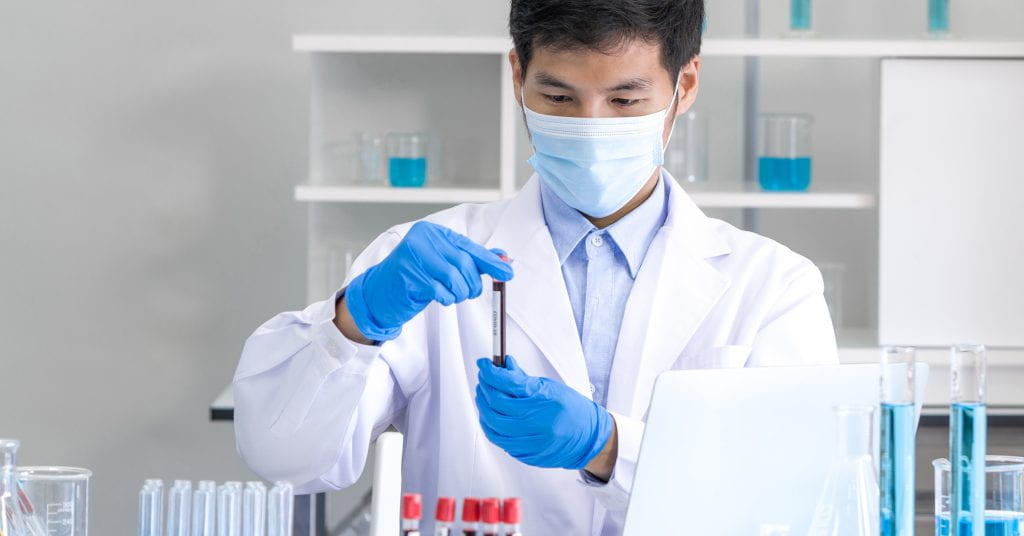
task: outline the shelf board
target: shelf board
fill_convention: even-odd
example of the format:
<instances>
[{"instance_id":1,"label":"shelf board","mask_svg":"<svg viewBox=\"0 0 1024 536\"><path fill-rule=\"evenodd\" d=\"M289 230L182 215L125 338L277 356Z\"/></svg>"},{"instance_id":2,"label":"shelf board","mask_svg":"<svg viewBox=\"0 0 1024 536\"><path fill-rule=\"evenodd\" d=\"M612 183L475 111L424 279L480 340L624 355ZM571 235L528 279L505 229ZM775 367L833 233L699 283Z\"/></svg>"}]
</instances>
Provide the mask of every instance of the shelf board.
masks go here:
<instances>
[{"instance_id":1,"label":"shelf board","mask_svg":"<svg viewBox=\"0 0 1024 536\"><path fill-rule=\"evenodd\" d=\"M706 208L759 208L792 209L798 208L809 209L858 209L873 208L878 204L875 194L851 192L768 192L756 190L718 191L707 190L687 189L688 194L699 207Z\"/></svg>"},{"instance_id":2,"label":"shelf board","mask_svg":"<svg viewBox=\"0 0 1024 536\"><path fill-rule=\"evenodd\" d=\"M705 56L853 57L877 58L882 57L968 57L1001 58L1024 57L1024 41L976 41L949 39L921 40L845 40L839 39L791 38L787 39L708 39L703 42L701 55Z\"/></svg>"},{"instance_id":3,"label":"shelf board","mask_svg":"<svg viewBox=\"0 0 1024 536\"><path fill-rule=\"evenodd\" d=\"M1024 41L980 41L951 39L917 40L871 39L768 38L754 39L721 39L711 38L703 40L701 56L819 57L860 57L869 58L892 57L943 57L1024 58ZM505 37L473 37L301 34L293 37L293 50L303 52L367 53L505 54L512 48L512 41Z\"/></svg>"},{"instance_id":4,"label":"shelf board","mask_svg":"<svg viewBox=\"0 0 1024 536\"><path fill-rule=\"evenodd\" d=\"M512 48L511 39L499 37L471 37L366 35L301 34L293 37L293 50L303 52L379 53L402 53L465 54L505 54Z\"/></svg>"},{"instance_id":5,"label":"shelf board","mask_svg":"<svg viewBox=\"0 0 1024 536\"><path fill-rule=\"evenodd\" d=\"M318 202L404 203L415 204L442 204L451 205L463 203L485 203L502 199L501 191L496 188L440 188L434 187L408 188L361 186L321 185L300 185L295 188L294 196L297 201Z\"/></svg>"}]
</instances>

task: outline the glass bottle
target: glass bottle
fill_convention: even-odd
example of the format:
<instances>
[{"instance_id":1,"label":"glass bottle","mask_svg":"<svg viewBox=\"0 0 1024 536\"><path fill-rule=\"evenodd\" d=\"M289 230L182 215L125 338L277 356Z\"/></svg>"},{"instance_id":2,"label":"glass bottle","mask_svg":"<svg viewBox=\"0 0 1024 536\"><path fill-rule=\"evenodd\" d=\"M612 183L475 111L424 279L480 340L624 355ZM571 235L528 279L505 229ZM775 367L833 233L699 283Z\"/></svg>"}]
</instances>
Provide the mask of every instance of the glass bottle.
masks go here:
<instances>
[{"instance_id":1,"label":"glass bottle","mask_svg":"<svg viewBox=\"0 0 1024 536\"><path fill-rule=\"evenodd\" d=\"M880 394L881 406L880 477L881 485L880 520L882 536L914 536L915 464L915 434L916 430L915 407L915 349L911 347L887 347L882 350L881 365L881 385Z\"/></svg>"},{"instance_id":2,"label":"glass bottle","mask_svg":"<svg viewBox=\"0 0 1024 536\"><path fill-rule=\"evenodd\" d=\"M809 536L877 536L879 532L878 510L879 504L879 490L871 453L871 435L874 406L836 406L835 411L838 428L838 448L819 498L808 533Z\"/></svg>"},{"instance_id":3,"label":"glass bottle","mask_svg":"<svg viewBox=\"0 0 1024 536\"><path fill-rule=\"evenodd\" d=\"M16 523L17 518L16 511L17 500L16 491L16 457L20 442L12 439L0 439L0 462L2 462L2 474L0 474L0 536L15 536L17 528Z\"/></svg>"}]
</instances>

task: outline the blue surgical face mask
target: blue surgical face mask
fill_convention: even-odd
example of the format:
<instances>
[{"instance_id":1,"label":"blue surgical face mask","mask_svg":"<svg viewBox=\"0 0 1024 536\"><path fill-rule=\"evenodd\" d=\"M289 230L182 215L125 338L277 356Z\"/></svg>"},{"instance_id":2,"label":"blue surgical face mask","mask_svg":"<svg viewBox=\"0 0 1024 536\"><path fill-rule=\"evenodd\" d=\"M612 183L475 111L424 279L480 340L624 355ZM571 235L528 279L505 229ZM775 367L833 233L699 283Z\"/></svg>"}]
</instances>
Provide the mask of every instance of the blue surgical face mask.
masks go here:
<instances>
[{"instance_id":1,"label":"blue surgical face mask","mask_svg":"<svg viewBox=\"0 0 1024 536\"><path fill-rule=\"evenodd\" d=\"M664 162L663 130L666 116L676 98L679 82L668 107L658 112L644 116L587 118L553 116L537 113L526 107L525 98L521 95L526 122L535 154L528 161L545 183L568 205L591 217L599 218L608 216L621 208L640 191L652 174Z\"/></svg>"}]
</instances>

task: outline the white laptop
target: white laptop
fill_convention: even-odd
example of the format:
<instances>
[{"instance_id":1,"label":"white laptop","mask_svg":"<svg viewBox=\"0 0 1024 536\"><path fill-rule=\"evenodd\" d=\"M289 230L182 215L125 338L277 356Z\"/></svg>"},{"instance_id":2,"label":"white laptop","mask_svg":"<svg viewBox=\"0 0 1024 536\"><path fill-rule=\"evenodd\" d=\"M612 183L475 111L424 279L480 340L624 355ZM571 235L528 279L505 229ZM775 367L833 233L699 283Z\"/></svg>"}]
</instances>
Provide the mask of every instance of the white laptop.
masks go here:
<instances>
[{"instance_id":1,"label":"white laptop","mask_svg":"<svg viewBox=\"0 0 1024 536\"><path fill-rule=\"evenodd\" d=\"M762 525L788 525L793 536L806 533L837 445L834 406L845 404L879 404L879 364L852 365L670 371L660 376L654 389L625 523L624 535L685 534L708 536L757 535ZM916 371L917 393L924 393L928 371L927 365L918 363ZM877 465L878 414L876 410L874 438ZM920 415L921 395L916 412Z\"/></svg>"}]
</instances>

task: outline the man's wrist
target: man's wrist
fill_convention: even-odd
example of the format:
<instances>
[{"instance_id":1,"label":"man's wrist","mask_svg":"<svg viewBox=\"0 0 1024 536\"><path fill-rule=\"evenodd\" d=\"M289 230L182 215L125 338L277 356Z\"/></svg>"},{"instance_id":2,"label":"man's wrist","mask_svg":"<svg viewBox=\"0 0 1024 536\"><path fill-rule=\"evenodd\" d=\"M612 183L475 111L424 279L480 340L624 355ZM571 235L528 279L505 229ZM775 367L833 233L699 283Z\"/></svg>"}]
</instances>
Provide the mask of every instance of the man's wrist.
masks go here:
<instances>
[{"instance_id":1,"label":"man's wrist","mask_svg":"<svg viewBox=\"0 0 1024 536\"><path fill-rule=\"evenodd\" d=\"M617 426L615 422L614 416L608 415L612 422L612 430L602 450L585 466L584 470L594 477L605 482L609 481L614 470L617 458L618 449Z\"/></svg>"},{"instance_id":2,"label":"man's wrist","mask_svg":"<svg viewBox=\"0 0 1024 536\"><path fill-rule=\"evenodd\" d=\"M341 295L336 301L335 308L336 306L334 322L337 328L345 337L354 342L365 345L374 345L376 342L365 337L358 328L347 306L343 291Z\"/></svg>"}]
</instances>

